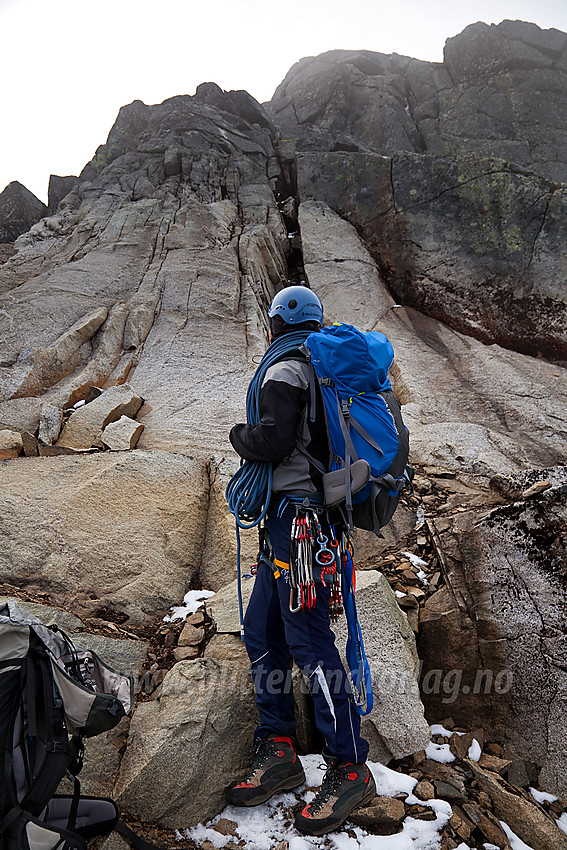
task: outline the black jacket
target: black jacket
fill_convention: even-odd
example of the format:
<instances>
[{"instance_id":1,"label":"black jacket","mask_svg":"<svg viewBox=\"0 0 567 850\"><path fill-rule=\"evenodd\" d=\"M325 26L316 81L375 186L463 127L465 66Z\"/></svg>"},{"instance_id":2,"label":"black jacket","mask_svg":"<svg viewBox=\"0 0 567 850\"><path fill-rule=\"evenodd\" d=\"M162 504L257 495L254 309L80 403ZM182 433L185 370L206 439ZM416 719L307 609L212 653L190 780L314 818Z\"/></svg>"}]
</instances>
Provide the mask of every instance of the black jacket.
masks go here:
<instances>
[{"instance_id":1,"label":"black jacket","mask_svg":"<svg viewBox=\"0 0 567 850\"><path fill-rule=\"evenodd\" d=\"M260 390L260 420L256 425L238 424L231 429L230 440L237 453L243 458L253 461L268 461L274 464L272 488L275 493L313 493L322 491L321 474L297 447L298 441L326 470L329 460L329 449L322 397L315 377L315 417L311 422L311 394L309 384L312 371L306 360L297 351L268 369Z\"/></svg>"}]
</instances>

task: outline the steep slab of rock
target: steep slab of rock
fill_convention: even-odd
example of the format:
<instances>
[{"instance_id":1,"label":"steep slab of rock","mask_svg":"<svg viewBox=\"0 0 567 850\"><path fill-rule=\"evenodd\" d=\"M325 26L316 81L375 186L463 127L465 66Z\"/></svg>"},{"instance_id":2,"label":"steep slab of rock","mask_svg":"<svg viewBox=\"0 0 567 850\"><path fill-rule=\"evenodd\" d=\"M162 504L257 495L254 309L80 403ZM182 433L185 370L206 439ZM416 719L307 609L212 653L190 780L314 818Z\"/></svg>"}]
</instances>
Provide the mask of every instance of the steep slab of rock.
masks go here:
<instances>
[{"instance_id":1,"label":"steep slab of rock","mask_svg":"<svg viewBox=\"0 0 567 850\"><path fill-rule=\"evenodd\" d=\"M567 793L567 776L563 755L567 747L563 717L567 709L567 686L565 644L567 594L565 584L565 526L567 521L566 468L560 467L510 476L525 489L536 481L549 481L552 486L543 493L484 512L467 512L434 522L437 545L447 584L427 600L420 619L419 650L423 663L421 683L428 716L437 718L451 712L468 729L482 723L486 735L495 740L509 740L523 757L540 766L540 784L559 796Z\"/></svg>"},{"instance_id":2,"label":"steep slab of rock","mask_svg":"<svg viewBox=\"0 0 567 850\"><path fill-rule=\"evenodd\" d=\"M385 280L397 299L476 337L535 355L567 360L564 280L566 263L564 229L567 168L566 34L518 21L505 21L497 26L475 23L447 42L444 63L433 63L363 51L338 50L302 60L291 69L268 106L284 140L278 145L283 168L292 174L296 157L300 201L311 198L324 201L355 224L379 265Z\"/></svg>"},{"instance_id":3,"label":"steep slab of rock","mask_svg":"<svg viewBox=\"0 0 567 850\"><path fill-rule=\"evenodd\" d=\"M67 195L75 189L80 179L75 176L61 176L50 174L48 193L48 206L50 214L54 214L57 210L60 203Z\"/></svg>"},{"instance_id":4,"label":"steep slab of rock","mask_svg":"<svg viewBox=\"0 0 567 850\"><path fill-rule=\"evenodd\" d=\"M0 311L0 398L45 394L47 402L63 408L83 397L89 385L111 386L129 381L148 402L142 412L145 428L140 447L209 454L229 448L227 433L232 423L244 417L244 395L253 367L250 358L266 346L266 328L260 314L288 273L286 258L290 251L286 229L273 194L280 173L272 140L274 131L262 107L245 93L226 93L207 85L193 97L177 97L151 108L136 102L122 109L105 145L101 147L57 212L20 239L16 256L1 268L0 293L8 293Z\"/></svg>"},{"instance_id":5,"label":"steep slab of rock","mask_svg":"<svg viewBox=\"0 0 567 850\"><path fill-rule=\"evenodd\" d=\"M30 190L15 180L7 186L0 194L0 243L8 243L13 242L22 234L49 212L47 208Z\"/></svg>"},{"instance_id":6,"label":"steep slab of rock","mask_svg":"<svg viewBox=\"0 0 567 850\"><path fill-rule=\"evenodd\" d=\"M208 658L178 662L167 675L153 700L137 705L130 727L127 747L114 793L119 806L130 813L171 828L185 828L207 820L219 812L225 804L224 792L228 784L244 772L250 758L252 734L257 719L248 665Z\"/></svg>"},{"instance_id":7,"label":"steep slab of rock","mask_svg":"<svg viewBox=\"0 0 567 850\"><path fill-rule=\"evenodd\" d=\"M362 330L372 330L395 303L383 283L375 263L352 225L337 214L325 202L303 201L299 208L299 223L301 230L305 273L325 306L325 322L344 321L347 314L349 322Z\"/></svg>"},{"instance_id":8,"label":"steep slab of rock","mask_svg":"<svg viewBox=\"0 0 567 850\"><path fill-rule=\"evenodd\" d=\"M103 453L78 457L17 458L3 465L0 516L0 582L47 594L55 602L82 615L116 617L138 623L161 614L182 599L191 581L198 575L205 528L209 480L203 467L189 457L154 451L137 451L125 454Z\"/></svg>"},{"instance_id":9,"label":"steep slab of rock","mask_svg":"<svg viewBox=\"0 0 567 850\"><path fill-rule=\"evenodd\" d=\"M337 50L301 60L292 67L269 103L269 110L286 140L296 139L303 150L371 151L387 156L403 150L431 154L473 153L512 161L556 182L567 180L566 134L567 130L567 106L564 95L567 35L555 29L544 30L523 21L504 21L498 25L473 24L446 43L443 63L430 63L397 55L386 55L369 51Z\"/></svg>"}]
</instances>

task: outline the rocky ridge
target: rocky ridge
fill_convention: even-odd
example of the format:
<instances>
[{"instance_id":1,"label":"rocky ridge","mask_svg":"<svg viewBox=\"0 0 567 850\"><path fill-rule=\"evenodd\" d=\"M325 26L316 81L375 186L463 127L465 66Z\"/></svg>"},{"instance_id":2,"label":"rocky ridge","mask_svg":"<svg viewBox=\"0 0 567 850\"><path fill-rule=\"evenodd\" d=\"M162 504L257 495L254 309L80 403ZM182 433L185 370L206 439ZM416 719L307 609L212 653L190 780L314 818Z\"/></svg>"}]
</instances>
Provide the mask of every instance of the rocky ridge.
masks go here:
<instances>
[{"instance_id":1,"label":"rocky ridge","mask_svg":"<svg viewBox=\"0 0 567 850\"><path fill-rule=\"evenodd\" d=\"M410 688L380 705L386 714L370 719L375 759L411 758L428 744L420 692L430 722L452 713L464 733L482 727L486 753L511 762L502 772L516 789L536 784L562 798L567 792L561 720L564 712L565 387L564 238L565 34L506 21L497 27L476 24L448 43L442 65L366 52L336 51L295 65L269 105L260 106L246 92L224 92L212 83L153 107L137 102L123 108L107 140L51 214L18 238L0 270L0 431L20 437L1 466L0 577L5 593L77 612L84 632L148 642L146 661L131 661L140 688L136 711L112 740L91 742L91 759L111 746L114 758L105 794L114 790L126 812L165 827L186 828L221 811L223 787L247 761L253 710L245 663L233 624L234 538L222 493L237 463L226 439L230 425L243 418L245 388L266 342L264 308L282 281L307 282L323 297L327 318L385 331L395 345L394 385L412 436L412 460L420 472L415 491L379 542L359 533L356 550L369 587L364 606L373 665L397 647ZM462 806L446 833L445 847L494 839L484 831L511 801L466 761L457 763L475 817ZM72 430L126 384L142 406L129 412L144 429L134 451L103 451L100 439L105 417L68 440ZM164 626L161 618L192 587L219 591L178 644L180 626ZM202 796L200 762L230 749L215 786ZM182 774L185 796L176 801L150 795L158 779L166 789ZM297 694L305 750L315 744L306 701ZM193 771L175 769L172 752L193 752ZM387 618L386 641L377 645L374 617ZM237 742L223 719L233 712L241 724ZM245 539L245 563L255 561L254 534ZM395 766L433 777L416 763L390 762ZM404 741L399 721L404 712L414 720ZM203 694L216 697L213 733L207 723L212 709ZM86 399L61 430L62 413ZM196 695L193 707L182 704L188 688Z\"/></svg>"}]
</instances>

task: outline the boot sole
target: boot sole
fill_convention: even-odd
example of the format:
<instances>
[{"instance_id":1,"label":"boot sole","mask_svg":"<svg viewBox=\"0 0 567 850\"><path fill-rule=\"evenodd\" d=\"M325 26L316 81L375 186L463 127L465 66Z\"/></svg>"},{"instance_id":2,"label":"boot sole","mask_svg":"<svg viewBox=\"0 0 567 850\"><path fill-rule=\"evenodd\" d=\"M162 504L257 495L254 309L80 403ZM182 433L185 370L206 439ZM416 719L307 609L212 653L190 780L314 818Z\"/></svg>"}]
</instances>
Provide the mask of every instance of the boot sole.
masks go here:
<instances>
[{"instance_id":1,"label":"boot sole","mask_svg":"<svg viewBox=\"0 0 567 850\"><path fill-rule=\"evenodd\" d=\"M297 830L305 834L317 837L337 830L348 818L353 811L358 808L363 806L371 800L376 794L376 785L371 772L370 774L371 780L368 788L363 798L338 821L336 821L332 824L328 824L321 826L317 829L315 822L312 829L311 825L308 821L299 823L296 820L295 825Z\"/></svg>"},{"instance_id":2,"label":"boot sole","mask_svg":"<svg viewBox=\"0 0 567 850\"><path fill-rule=\"evenodd\" d=\"M284 780L275 788L249 800L242 800L238 802L232 802L228 799L229 804L238 807L253 807L262 804L281 791L287 790L291 790L300 786L305 782L305 775L304 770L300 773L291 776Z\"/></svg>"}]
</instances>

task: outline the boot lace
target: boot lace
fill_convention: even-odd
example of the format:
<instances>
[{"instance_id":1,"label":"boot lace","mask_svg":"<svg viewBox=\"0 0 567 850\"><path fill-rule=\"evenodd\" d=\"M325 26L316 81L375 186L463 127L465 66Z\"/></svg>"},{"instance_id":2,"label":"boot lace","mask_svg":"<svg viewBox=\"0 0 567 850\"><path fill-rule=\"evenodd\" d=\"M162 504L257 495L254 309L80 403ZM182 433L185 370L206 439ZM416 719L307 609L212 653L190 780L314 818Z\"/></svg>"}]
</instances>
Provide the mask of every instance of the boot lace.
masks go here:
<instances>
[{"instance_id":1,"label":"boot lace","mask_svg":"<svg viewBox=\"0 0 567 850\"><path fill-rule=\"evenodd\" d=\"M317 813L328 801L331 796L339 787L345 777L345 769L344 765L332 765L326 769L322 784L313 801L308 805L312 813Z\"/></svg>"},{"instance_id":2,"label":"boot lace","mask_svg":"<svg viewBox=\"0 0 567 850\"><path fill-rule=\"evenodd\" d=\"M252 763L250 769L243 782L249 781L253 776L257 769L261 767L266 762L270 756L274 755L276 749L274 742L269 739L260 739L255 741L254 746L254 754Z\"/></svg>"}]
</instances>

